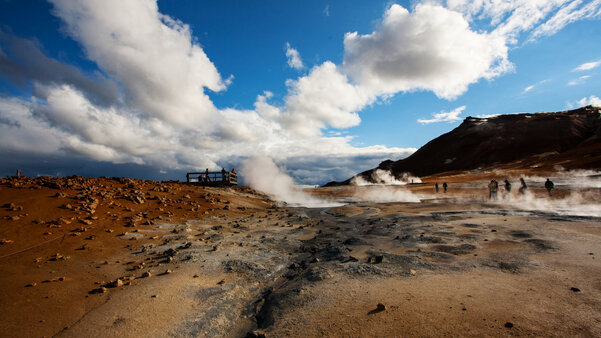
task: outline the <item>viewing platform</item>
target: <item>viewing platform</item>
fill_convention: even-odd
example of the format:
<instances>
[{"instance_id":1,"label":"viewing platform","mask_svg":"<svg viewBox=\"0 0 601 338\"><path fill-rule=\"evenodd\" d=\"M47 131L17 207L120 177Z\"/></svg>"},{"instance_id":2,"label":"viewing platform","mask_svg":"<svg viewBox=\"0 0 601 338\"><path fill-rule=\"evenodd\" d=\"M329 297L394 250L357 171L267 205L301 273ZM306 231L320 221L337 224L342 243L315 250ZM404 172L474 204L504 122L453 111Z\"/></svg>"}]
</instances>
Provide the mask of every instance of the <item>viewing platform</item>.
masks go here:
<instances>
[{"instance_id":1,"label":"viewing platform","mask_svg":"<svg viewBox=\"0 0 601 338\"><path fill-rule=\"evenodd\" d=\"M186 179L188 184L194 184L204 186L237 186L237 173L224 171L208 172L190 172L186 174Z\"/></svg>"}]
</instances>

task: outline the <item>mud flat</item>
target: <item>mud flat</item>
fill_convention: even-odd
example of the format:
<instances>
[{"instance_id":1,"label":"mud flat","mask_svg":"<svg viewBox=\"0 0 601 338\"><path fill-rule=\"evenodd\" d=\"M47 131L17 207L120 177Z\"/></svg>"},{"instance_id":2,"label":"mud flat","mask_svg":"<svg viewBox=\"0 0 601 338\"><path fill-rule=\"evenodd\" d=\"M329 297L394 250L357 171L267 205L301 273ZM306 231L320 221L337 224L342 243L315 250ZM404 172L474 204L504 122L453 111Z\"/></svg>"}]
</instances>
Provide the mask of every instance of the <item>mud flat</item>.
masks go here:
<instances>
[{"instance_id":1,"label":"mud flat","mask_svg":"<svg viewBox=\"0 0 601 338\"><path fill-rule=\"evenodd\" d=\"M457 335L464 336L501 335L598 336L601 331L601 221L595 217L573 217L550 212L530 211L463 197L476 193L453 191L417 202L355 203L329 208L293 208L279 205L250 190L214 190L164 183L165 192L148 182L103 182L114 195L98 198L96 227L74 237L68 224L56 229L65 239L42 244L47 226L29 219L38 212L30 203L43 195L49 219L64 213L63 202L52 204L57 188L33 188L35 182L17 187L6 181L0 187L1 204L16 204L2 209L2 218L28 213L16 220L3 220L0 237L6 241L0 248L2 302L0 332L3 336L57 336L61 337L104 336L332 336ZM128 216L145 211L152 223L128 226ZM128 197L134 189L146 198L145 204L137 204ZM74 186L59 189L70 198L81 191ZM87 212L68 211L76 221L90 216ZM158 208L170 213L169 219L155 219ZM337 191L320 189L317 194L335 196ZM107 207L116 203L122 205L114 210ZM104 218L107 212L118 217ZM77 250L88 241L88 248ZM123 188L134 183L136 188Z\"/></svg>"}]
</instances>

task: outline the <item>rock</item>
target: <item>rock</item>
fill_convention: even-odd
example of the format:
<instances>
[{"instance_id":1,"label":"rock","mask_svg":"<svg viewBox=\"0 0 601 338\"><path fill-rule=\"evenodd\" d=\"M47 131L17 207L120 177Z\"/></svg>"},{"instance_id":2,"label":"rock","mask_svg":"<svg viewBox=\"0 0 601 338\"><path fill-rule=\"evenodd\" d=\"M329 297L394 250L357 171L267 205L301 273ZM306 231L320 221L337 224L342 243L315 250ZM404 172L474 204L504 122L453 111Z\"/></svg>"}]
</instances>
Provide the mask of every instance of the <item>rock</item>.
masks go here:
<instances>
[{"instance_id":1,"label":"rock","mask_svg":"<svg viewBox=\"0 0 601 338\"><path fill-rule=\"evenodd\" d=\"M505 328L513 328L514 324L511 322L506 322L504 325Z\"/></svg>"},{"instance_id":2,"label":"rock","mask_svg":"<svg viewBox=\"0 0 601 338\"><path fill-rule=\"evenodd\" d=\"M571 287L571 289L570 290L574 292L580 292L581 290L580 289L575 287Z\"/></svg>"},{"instance_id":3,"label":"rock","mask_svg":"<svg viewBox=\"0 0 601 338\"><path fill-rule=\"evenodd\" d=\"M195 274L194 273L193 278L198 278L201 276L199 274Z\"/></svg>"},{"instance_id":4,"label":"rock","mask_svg":"<svg viewBox=\"0 0 601 338\"><path fill-rule=\"evenodd\" d=\"M380 303L378 303L376 309L379 311L385 311L387 308L384 304Z\"/></svg>"},{"instance_id":5,"label":"rock","mask_svg":"<svg viewBox=\"0 0 601 338\"><path fill-rule=\"evenodd\" d=\"M7 239L0 239L0 245L7 244L15 242L14 241Z\"/></svg>"},{"instance_id":6,"label":"rock","mask_svg":"<svg viewBox=\"0 0 601 338\"><path fill-rule=\"evenodd\" d=\"M147 271L143 273L141 277L144 278L151 277L152 275L150 271Z\"/></svg>"},{"instance_id":7,"label":"rock","mask_svg":"<svg viewBox=\"0 0 601 338\"><path fill-rule=\"evenodd\" d=\"M109 284L110 287L119 287L123 286L124 283L123 282L120 278L117 278L117 279Z\"/></svg>"},{"instance_id":8,"label":"rock","mask_svg":"<svg viewBox=\"0 0 601 338\"><path fill-rule=\"evenodd\" d=\"M164 271L166 272L162 273L166 275L168 274L171 274L172 272L172 270L168 269Z\"/></svg>"},{"instance_id":9,"label":"rock","mask_svg":"<svg viewBox=\"0 0 601 338\"><path fill-rule=\"evenodd\" d=\"M24 286L27 287L33 287L37 286L37 283L33 282Z\"/></svg>"},{"instance_id":10,"label":"rock","mask_svg":"<svg viewBox=\"0 0 601 338\"><path fill-rule=\"evenodd\" d=\"M92 294L105 293L109 290L107 288L103 287L98 287L100 288L93 289L93 290L88 293Z\"/></svg>"}]
</instances>

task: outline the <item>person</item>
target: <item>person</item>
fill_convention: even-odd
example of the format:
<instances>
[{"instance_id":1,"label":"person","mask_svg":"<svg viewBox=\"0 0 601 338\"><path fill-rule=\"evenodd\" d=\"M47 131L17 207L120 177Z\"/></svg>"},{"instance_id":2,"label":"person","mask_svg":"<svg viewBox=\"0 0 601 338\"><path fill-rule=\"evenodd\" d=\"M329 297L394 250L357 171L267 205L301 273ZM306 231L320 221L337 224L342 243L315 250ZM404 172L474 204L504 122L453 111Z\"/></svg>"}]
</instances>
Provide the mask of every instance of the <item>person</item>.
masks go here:
<instances>
[{"instance_id":1,"label":"person","mask_svg":"<svg viewBox=\"0 0 601 338\"><path fill-rule=\"evenodd\" d=\"M551 194L552 189L554 189L554 184L548 177L545 183L545 188L547 189L549 196L552 196L552 192Z\"/></svg>"},{"instance_id":2,"label":"person","mask_svg":"<svg viewBox=\"0 0 601 338\"><path fill-rule=\"evenodd\" d=\"M225 183L226 179L226 172L225 168L222 167L221 173L222 175L222 181L224 181Z\"/></svg>"},{"instance_id":3,"label":"person","mask_svg":"<svg viewBox=\"0 0 601 338\"><path fill-rule=\"evenodd\" d=\"M447 188L448 186L446 182L443 182L443 190L445 194L447 192Z\"/></svg>"},{"instance_id":4,"label":"person","mask_svg":"<svg viewBox=\"0 0 601 338\"><path fill-rule=\"evenodd\" d=\"M527 186L526 183L523 178L520 178L521 186L519 189L519 191L521 194L525 194L526 190L527 190Z\"/></svg>"},{"instance_id":5,"label":"person","mask_svg":"<svg viewBox=\"0 0 601 338\"><path fill-rule=\"evenodd\" d=\"M206 170L205 177L206 182L210 182L209 171L208 167Z\"/></svg>"},{"instance_id":6,"label":"person","mask_svg":"<svg viewBox=\"0 0 601 338\"><path fill-rule=\"evenodd\" d=\"M236 174L235 168L232 168L231 172L232 174Z\"/></svg>"},{"instance_id":7,"label":"person","mask_svg":"<svg viewBox=\"0 0 601 338\"><path fill-rule=\"evenodd\" d=\"M505 193L504 197L508 197L506 196L510 195L512 185L511 184L506 178L504 181Z\"/></svg>"},{"instance_id":8,"label":"person","mask_svg":"<svg viewBox=\"0 0 601 338\"><path fill-rule=\"evenodd\" d=\"M488 186L489 190L489 199L492 199L497 200L497 195L498 185L497 181L493 179L494 180L491 180Z\"/></svg>"},{"instance_id":9,"label":"person","mask_svg":"<svg viewBox=\"0 0 601 338\"><path fill-rule=\"evenodd\" d=\"M437 182L435 184L435 190L437 194L439 191L439 186Z\"/></svg>"}]
</instances>

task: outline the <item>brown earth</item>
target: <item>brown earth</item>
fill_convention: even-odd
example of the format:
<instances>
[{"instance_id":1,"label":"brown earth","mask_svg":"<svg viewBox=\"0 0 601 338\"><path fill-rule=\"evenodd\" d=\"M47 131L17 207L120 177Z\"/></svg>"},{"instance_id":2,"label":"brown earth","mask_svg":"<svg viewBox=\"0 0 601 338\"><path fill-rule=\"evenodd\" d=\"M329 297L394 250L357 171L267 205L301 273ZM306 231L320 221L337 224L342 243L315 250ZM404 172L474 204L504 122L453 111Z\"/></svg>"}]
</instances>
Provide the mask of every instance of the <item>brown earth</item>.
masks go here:
<instances>
[{"instance_id":1,"label":"brown earth","mask_svg":"<svg viewBox=\"0 0 601 338\"><path fill-rule=\"evenodd\" d=\"M426 183L394 188L420 194L422 202L352 202L340 207L310 208L280 206L248 188L205 188L177 183L105 178L16 178L0 180L0 304L0 337L60 336L72 337L141 336L382 336L501 336L524 335L549 336L598 336L601 331L601 218L563 215L548 210L530 211L487 200L486 183L492 178L499 180L527 175L552 176L551 172L506 171L469 173L459 172L421 178ZM594 196L590 202L601 204L601 189L559 186L550 199L540 184L532 184L530 190L538 198L558 201L574 192L587 192ZM346 186L311 190L316 195L333 199L349 199L368 187ZM449 182L449 192L434 194L433 182ZM124 285L111 287L118 277Z\"/></svg>"}]
</instances>

